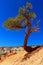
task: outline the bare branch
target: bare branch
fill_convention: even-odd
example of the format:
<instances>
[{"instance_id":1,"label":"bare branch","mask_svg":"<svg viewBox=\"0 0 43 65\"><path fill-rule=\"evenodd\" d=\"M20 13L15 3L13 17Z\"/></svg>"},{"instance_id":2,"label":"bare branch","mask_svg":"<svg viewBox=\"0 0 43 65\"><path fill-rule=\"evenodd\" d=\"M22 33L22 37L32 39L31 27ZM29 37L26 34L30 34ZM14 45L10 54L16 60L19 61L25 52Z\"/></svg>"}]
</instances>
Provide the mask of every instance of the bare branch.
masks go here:
<instances>
[{"instance_id":1,"label":"bare branch","mask_svg":"<svg viewBox=\"0 0 43 65\"><path fill-rule=\"evenodd\" d=\"M32 32L38 32L39 30L39 28L34 28L34 29L30 31Z\"/></svg>"},{"instance_id":2,"label":"bare branch","mask_svg":"<svg viewBox=\"0 0 43 65\"><path fill-rule=\"evenodd\" d=\"M25 35L28 35L26 32L25 30Z\"/></svg>"},{"instance_id":3,"label":"bare branch","mask_svg":"<svg viewBox=\"0 0 43 65\"><path fill-rule=\"evenodd\" d=\"M35 32L39 31L40 28L38 28L38 24L40 21L40 20L36 22L36 25L32 31L31 29L31 32Z\"/></svg>"}]
</instances>

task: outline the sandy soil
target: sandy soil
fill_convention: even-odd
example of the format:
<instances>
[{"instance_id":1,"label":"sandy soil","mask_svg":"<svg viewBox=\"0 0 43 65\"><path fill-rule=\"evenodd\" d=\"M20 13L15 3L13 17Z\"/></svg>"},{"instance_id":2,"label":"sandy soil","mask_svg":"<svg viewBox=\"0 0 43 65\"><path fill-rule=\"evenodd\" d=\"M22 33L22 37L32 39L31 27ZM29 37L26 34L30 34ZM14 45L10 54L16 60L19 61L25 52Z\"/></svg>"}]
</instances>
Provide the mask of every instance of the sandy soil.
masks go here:
<instances>
[{"instance_id":1,"label":"sandy soil","mask_svg":"<svg viewBox=\"0 0 43 65\"><path fill-rule=\"evenodd\" d=\"M28 52L28 55L26 59L25 56L27 53L26 51L21 52L17 54L12 54L5 57L4 60L0 61L0 65L43 65L43 46L34 51L30 54ZM29 59L28 57L29 55Z\"/></svg>"}]
</instances>

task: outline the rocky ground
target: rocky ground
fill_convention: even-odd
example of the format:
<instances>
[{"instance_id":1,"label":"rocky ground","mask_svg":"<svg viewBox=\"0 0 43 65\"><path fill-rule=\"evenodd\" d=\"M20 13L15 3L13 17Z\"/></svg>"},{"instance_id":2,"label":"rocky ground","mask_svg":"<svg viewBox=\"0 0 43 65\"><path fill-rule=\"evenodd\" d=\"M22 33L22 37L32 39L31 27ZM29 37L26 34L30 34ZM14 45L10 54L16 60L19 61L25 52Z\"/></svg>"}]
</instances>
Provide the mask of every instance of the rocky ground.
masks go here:
<instances>
[{"instance_id":1,"label":"rocky ground","mask_svg":"<svg viewBox=\"0 0 43 65\"><path fill-rule=\"evenodd\" d=\"M31 53L26 53L28 52L24 51L23 47L22 49L21 47L22 51L18 50L20 51L16 53L15 55L15 53L11 53L9 54L8 52L8 55L4 57L3 55L1 62L0 60L0 65L43 65L43 46L41 46L41 47L37 49ZM13 49L14 49L14 48L13 47ZM8 49L7 48L7 50L8 50ZM17 49L16 48L16 50L17 50Z\"/></svg>"},{"instance_id":2,"label":"rocky ground","mask_svg":"<svg viewBox=\"0 0 43 65\"><path fill-rule=\"evenodd\" d=\"M12 52L13 53L18 53L22 51L24 51L23 47L0 47L0 56L5 55Z\"/></svg>"}]
</instances>

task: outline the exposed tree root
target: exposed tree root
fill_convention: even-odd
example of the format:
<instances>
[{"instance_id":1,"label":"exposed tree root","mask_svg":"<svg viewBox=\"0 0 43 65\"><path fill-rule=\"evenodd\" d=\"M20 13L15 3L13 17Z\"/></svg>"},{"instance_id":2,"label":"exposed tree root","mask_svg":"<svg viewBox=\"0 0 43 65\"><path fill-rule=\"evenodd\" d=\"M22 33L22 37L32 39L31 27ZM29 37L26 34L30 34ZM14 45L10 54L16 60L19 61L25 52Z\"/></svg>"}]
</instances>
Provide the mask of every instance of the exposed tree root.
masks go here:
<instances>
[{"instance_id":1,"label":"exposed tree root","mask_svg":"<svg viewBox=\"0 0 43 65\"><path fill-rule=\"evenodd\" d=\"M36 50L40 47L42 46L38 46L34 48L31 47L27 47L29 51L27 51L29 52L25 54L23 59L21 60L23 61L28 59L26 58L30 58L32 52Z\"/></svg>"}]
</instances>

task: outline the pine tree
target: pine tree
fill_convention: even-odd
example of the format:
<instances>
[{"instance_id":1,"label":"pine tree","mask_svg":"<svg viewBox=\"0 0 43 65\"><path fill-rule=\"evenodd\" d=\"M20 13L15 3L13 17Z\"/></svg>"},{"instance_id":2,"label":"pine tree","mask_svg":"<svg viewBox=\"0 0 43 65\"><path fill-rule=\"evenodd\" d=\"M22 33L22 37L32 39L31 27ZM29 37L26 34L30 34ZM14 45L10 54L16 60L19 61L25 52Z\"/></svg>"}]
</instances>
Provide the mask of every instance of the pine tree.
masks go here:
<instances>
[{"instance_id":1,"label":"pine tree","mask_svg":"<svg viewBox=\"0 0 43 65\"><path fill-rule=\"evenodd\" d=\"M28 53L30 51L35 50L28 46L27 46L27 42L29 37L32 32L37 32L39 28L38 28L38 23L39 21L37 21L35 27L32 29L32 24L31 21L33 21L36 18L36 14L34 12L31 11L32 8L32 4L27 2L26 5L19 9L18 15L15 18L10 18L6 22L4 22L3 26L6 27L7 29L10 29L10 30L21 30L21 29L26 29L26 28L29 30L27 32L25 32L25 34L26 36L25 36L25 40L24 40L24 48ZM36 49L36 48L35 48Z\"/></svg>"}]
</instances>

